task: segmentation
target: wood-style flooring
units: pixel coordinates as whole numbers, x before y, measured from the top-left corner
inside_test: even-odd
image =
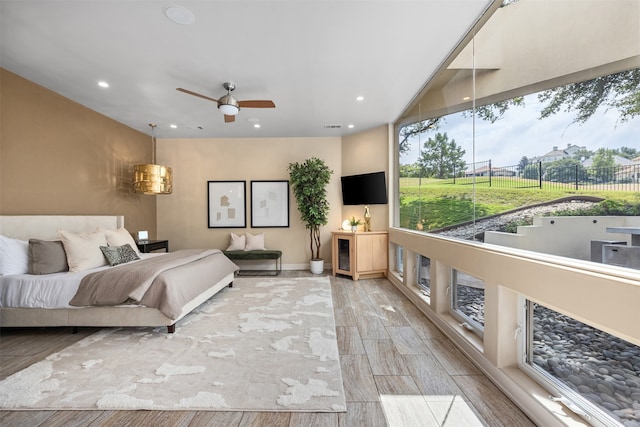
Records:
[[[352,280],[348,278],[331,277],[338,343],[347,405],[346,413],[243,412],[175,411],[0,411],[0,427],[69,426],[144,426],[305,427],[449,426],[454,427],[477,426],[536,426],[533,422],[520,410],[444,337],[441,332],[386,279]],[[97,329],[83,328],[76,334],[71,334],[71,328],[6,328],[0,330],[0,380],[93,333]],[[295,277],[303,272],[282,272],[283,276]]]

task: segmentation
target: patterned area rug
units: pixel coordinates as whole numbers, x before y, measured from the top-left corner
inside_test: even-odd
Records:
[[[178,323],[174,334],[166,334],[166,328],[115,328],[102,330],[0,382],[0,407],[5,409],[156,410],[292,411],[339,412],[346,410],[335,330],[330,283],[328,277],[303,278],[236,278],[233,288],[226,288]]]

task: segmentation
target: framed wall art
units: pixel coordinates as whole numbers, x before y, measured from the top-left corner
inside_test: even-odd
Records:
[[[208,228],[246,228],[246,181],[208,181]]]
[[[285,180],[279,181],[251,181],[251,226],[255,228],[268,227],[289,227],[289,181]]]

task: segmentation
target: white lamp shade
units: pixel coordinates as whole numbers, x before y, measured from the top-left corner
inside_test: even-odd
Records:
[[[237,115],[239,111],[239,109],[237,106],[228,104],[222,104],[218,107],[220,111],[221,111],[226,115],[233,116]]]

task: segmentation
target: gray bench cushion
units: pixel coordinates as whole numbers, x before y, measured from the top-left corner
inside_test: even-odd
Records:
[[[277,259],[281,257],[283,251],[277,250],[259,250],[245,251],[240,250],[236,251],[222,251],[228,258],[235,260],[252,260],[273,259]]]
[[[244,261],[267,260],[275,260],[275,270],[246,270],[241,268],[237,273],[239,276],[252,275],[260,275],[264,273],[270,273],[273,275],[279,275],[281,268],[281,259],[282,251],[278,250],[254,250],[248,251],[239,250],[235,251],[221,251],[230,259],[236,261]]]

